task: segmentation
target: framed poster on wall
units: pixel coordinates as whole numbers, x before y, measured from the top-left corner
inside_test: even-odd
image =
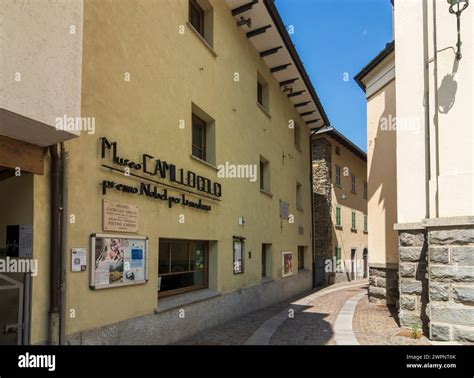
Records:
[[[240,274],[244,273],[244,240],[239,238],[240,239],[238,239],[234,237],[233,244],[233,274]]]
[[[100,289],[132,285],[147,283],[148,275],[147,269],[148,255],[148,238],[143,236],[136,236],[130,237],[121,235],[91,234],[91,253],[90,286],[93,289]]]
[[[293,275],[293,254],[292,250],[287,252],[282,252],[282,277],[287,277]]]

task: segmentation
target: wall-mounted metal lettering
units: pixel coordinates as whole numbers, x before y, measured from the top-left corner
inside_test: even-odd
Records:
[[[111,153],[112,162],[119,166],[126,167],[132,170],[140,171],[147,175],[169,180],[169,182],[178,184],[192,189],[196,189],[198,192],[218,198],[222,197],[222,189],[221,184],[214,182],[207,178],[199,175],[191,171],[187,171],[183,169],[178,169],[175,165],[154,158],[154,156],[147,154],[142,155],[141,161],[138,162],[118,156],[118,147],[117,142],[111,142],[104,137],[101,140],[101,156],[103,160],[107,157],[107,152]]]

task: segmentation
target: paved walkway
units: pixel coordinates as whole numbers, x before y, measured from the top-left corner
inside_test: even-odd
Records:
[[[246,315],[229,322],[202,332],[190,338],[177,343],[183,345],[364,345],[431,345],[432,343],[425,337],[414,339],[410,337],[410,332],[399,328],[397,321],[397,313],[394,307],[369,303],[367,296],[367,281],[356,281],[351,283],[337,284],[314,292],[301,298],[272,306]]]
[[[367,293],[363,292],[358,294],[357,294],[345,302],[338,315],[335,324],[334,329],[335,333],[335,337],[337,345],[357,345],[359,344],[354,334],[353,327],[353,320],[356,307],[359,301]]]
[[[290,329],[294,329],[297,327],[302,327],[306,328],[313,324],[308,324],[305,326],[302,324],[295,325],[293,321],[297,315],[298,320],[300,320],[305,316],[296,313],[301,312],[307,312],[311,307],[312,309],[314,303],[324,296],[325,298],[330,294],[340,292],[346,292],[353,288],[358,288],[366,283],[357,283],[354,285],[345,285],[338,287],[330,287],[314,293],[294,302],[288,307],[262,324],[246,342],[247,345],[267,345],[271,343],[273,337],[283,323],[287,321]],[[297,336],[295,332],[291,337],[286,340],[292,340],[298,343],[298,341],[304,343],[304,340],[295,339]],[[318,320],[311,318],[306,320],[313,323],[314,319],[318,324]],[[306,333],[305,338],[308,336]]]
[[[425,337],[418,339],[409,338],[410,333],[405,331],[405,336],[398,335],[403,331],[398,324],[397,309],[393,306],[388,306],[380,304],[369,303],[367,295],[364,295],[357,304],[356,309],[354,314],[353,325],[354,334],[359,344],[368,345],[431,345],[430,341]]]
[[[364,291],[365,282],[353,282],[333,285],[317,291],[297,300],[278,304],[249,314],[205,331],[177,343],[181,345],[263,345],[273,344],[282,345],[314,345],[335,344],[333,329],[337,314],[347,299],[356,294]]]

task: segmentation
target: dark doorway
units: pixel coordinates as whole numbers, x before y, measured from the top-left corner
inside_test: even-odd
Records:
[[[355,262],[356,256],[356,248],[351,248],[351,272],[350,277],[351,275],[351,280],[355,280],[356,278],[356,260]]]
[[[368,276],[368,249],[366,248],[364,248],[363,253],[363,259],[364,273],[363,278],[367,278]]]

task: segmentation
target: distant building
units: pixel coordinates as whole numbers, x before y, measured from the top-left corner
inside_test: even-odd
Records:
[[[312,137],[313,197],[314,246],[317,284],[321,285],[364,278],[368,273],[368,228],[367,205],[368,192],[367,181],[367,155],[334,128],[323,128],[316,131]]]

